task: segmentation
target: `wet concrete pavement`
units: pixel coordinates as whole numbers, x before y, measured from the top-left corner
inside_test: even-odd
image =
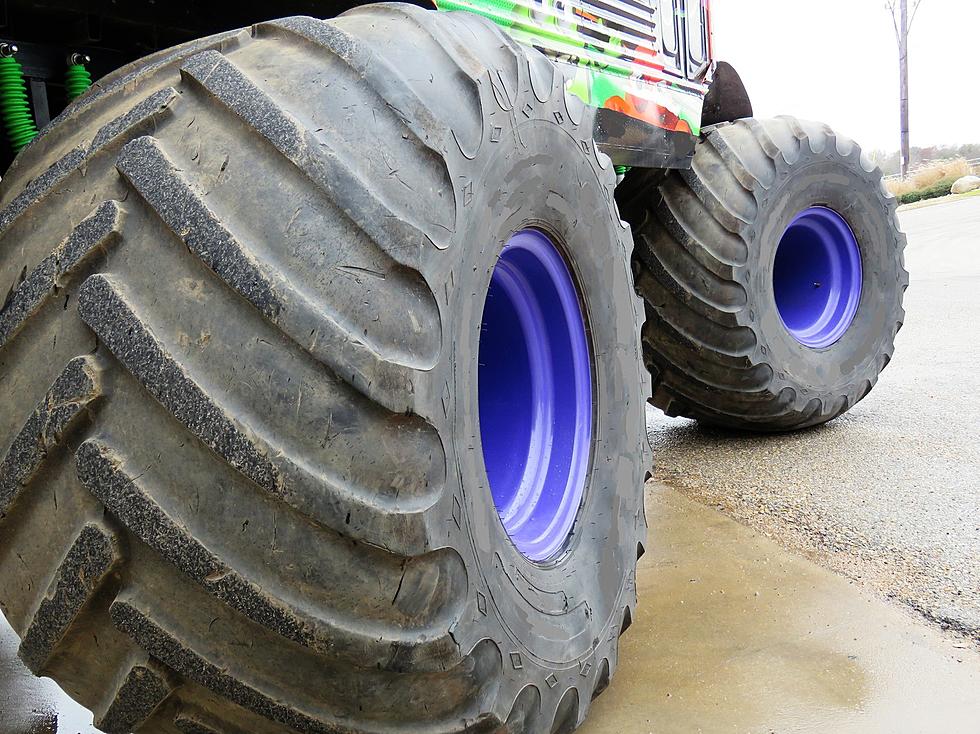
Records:
[[[896,355],[869,396],[841,418],[825,426],[785,436],[755,436],[701,428],[691,421],[667,418],[651,408],[648,423],[655,450],[657,477],[704,503],[715,507],[878,593],[894,599],[937,624],[958,631],[980,646],[980,200],[979,196],[899,214],[908,237],[907,264],[912,281],[906,296],[907,319],[898,337]]]
[[[651,544],[638,569],[639,608],[636,621],[621,640],[620,664],[610,687],[597,701],[580,734],[661,734],[703,732],[813,733],[964,734],[980,731],[980,654],[892,605],[721,514],[653,481],[646,488]]]
[[[0,734],[97,734],[98,730],[92,727],[92,714],[66,696],[52,680],[35,678],[23,665],[16,654],[20,640],[0,614]]]
[[[660,734],[706,732],[920,733],[951,734],[980,732],[980,653],[947,637],[901,610],[725,516],[655,481],[646,486],[650,542],[637,574],[640,604],[636,621],[622,639],[619,668],[609,689],[598,700],[581,734]],[[0,632],[0,734],[92,734],[91,715],[60,692],[50,680],[32,678],[16,658],[17,637],[5,625]]]

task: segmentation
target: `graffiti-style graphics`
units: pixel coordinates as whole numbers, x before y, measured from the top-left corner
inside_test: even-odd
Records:
[[[704,78],[688,79],[689,75],[679,74],[661,31],[675,41],[685,21],[685,4],[676,0],[662,0],[666,8],[661,14],[661,0],[453,0],[434,0],[438,10],[456,10],[479,14],[500,26],[518,42],[535,47],[556,61],[569,67],[567,89],[589,105],[614,110],[669,131],[699,134],[702,103],[707,89]],[[688,4],[699,6],[698,0],[688,0]]]

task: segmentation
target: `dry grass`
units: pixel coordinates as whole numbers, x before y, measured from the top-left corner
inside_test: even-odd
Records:
[[[905,180],[895,179],[885,182],[888,189],[894,196],[901,196],[922,189],[926,188],[946,179],[954,179],[971,174],[971,170],[966,160],[960,158],[943,161],[936,161],[914,172]]]

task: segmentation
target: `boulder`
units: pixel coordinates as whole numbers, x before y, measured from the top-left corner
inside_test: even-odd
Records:
[[[967,175],[956,180],[951,187],[951,194],[961,194],[980,189],[980,176]]]

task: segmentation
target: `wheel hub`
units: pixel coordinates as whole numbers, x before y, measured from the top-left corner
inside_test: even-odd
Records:
[[[550,238],[538,230],[526,229],[515,233],[504,247],[493,272],[484,308],[480,340],[478,377],[480,429],[484,461],[495,507],[505,530],[519,551],[534,562],[547,561],[562,550],[570,534],[583,497],[592,435],[592,397],[591,362],[579,296],[567,264]]]
[[[813,206],[798,213],[784,232],[777,247],[773,271],[773,289],[778,312],[785,327],[798,342],[812,348],[825,348],[837,342],[847,330],[856,314],[862,291],[862,266],[860,250],[855,235],[845,220],[837,212],[825,207]]]

